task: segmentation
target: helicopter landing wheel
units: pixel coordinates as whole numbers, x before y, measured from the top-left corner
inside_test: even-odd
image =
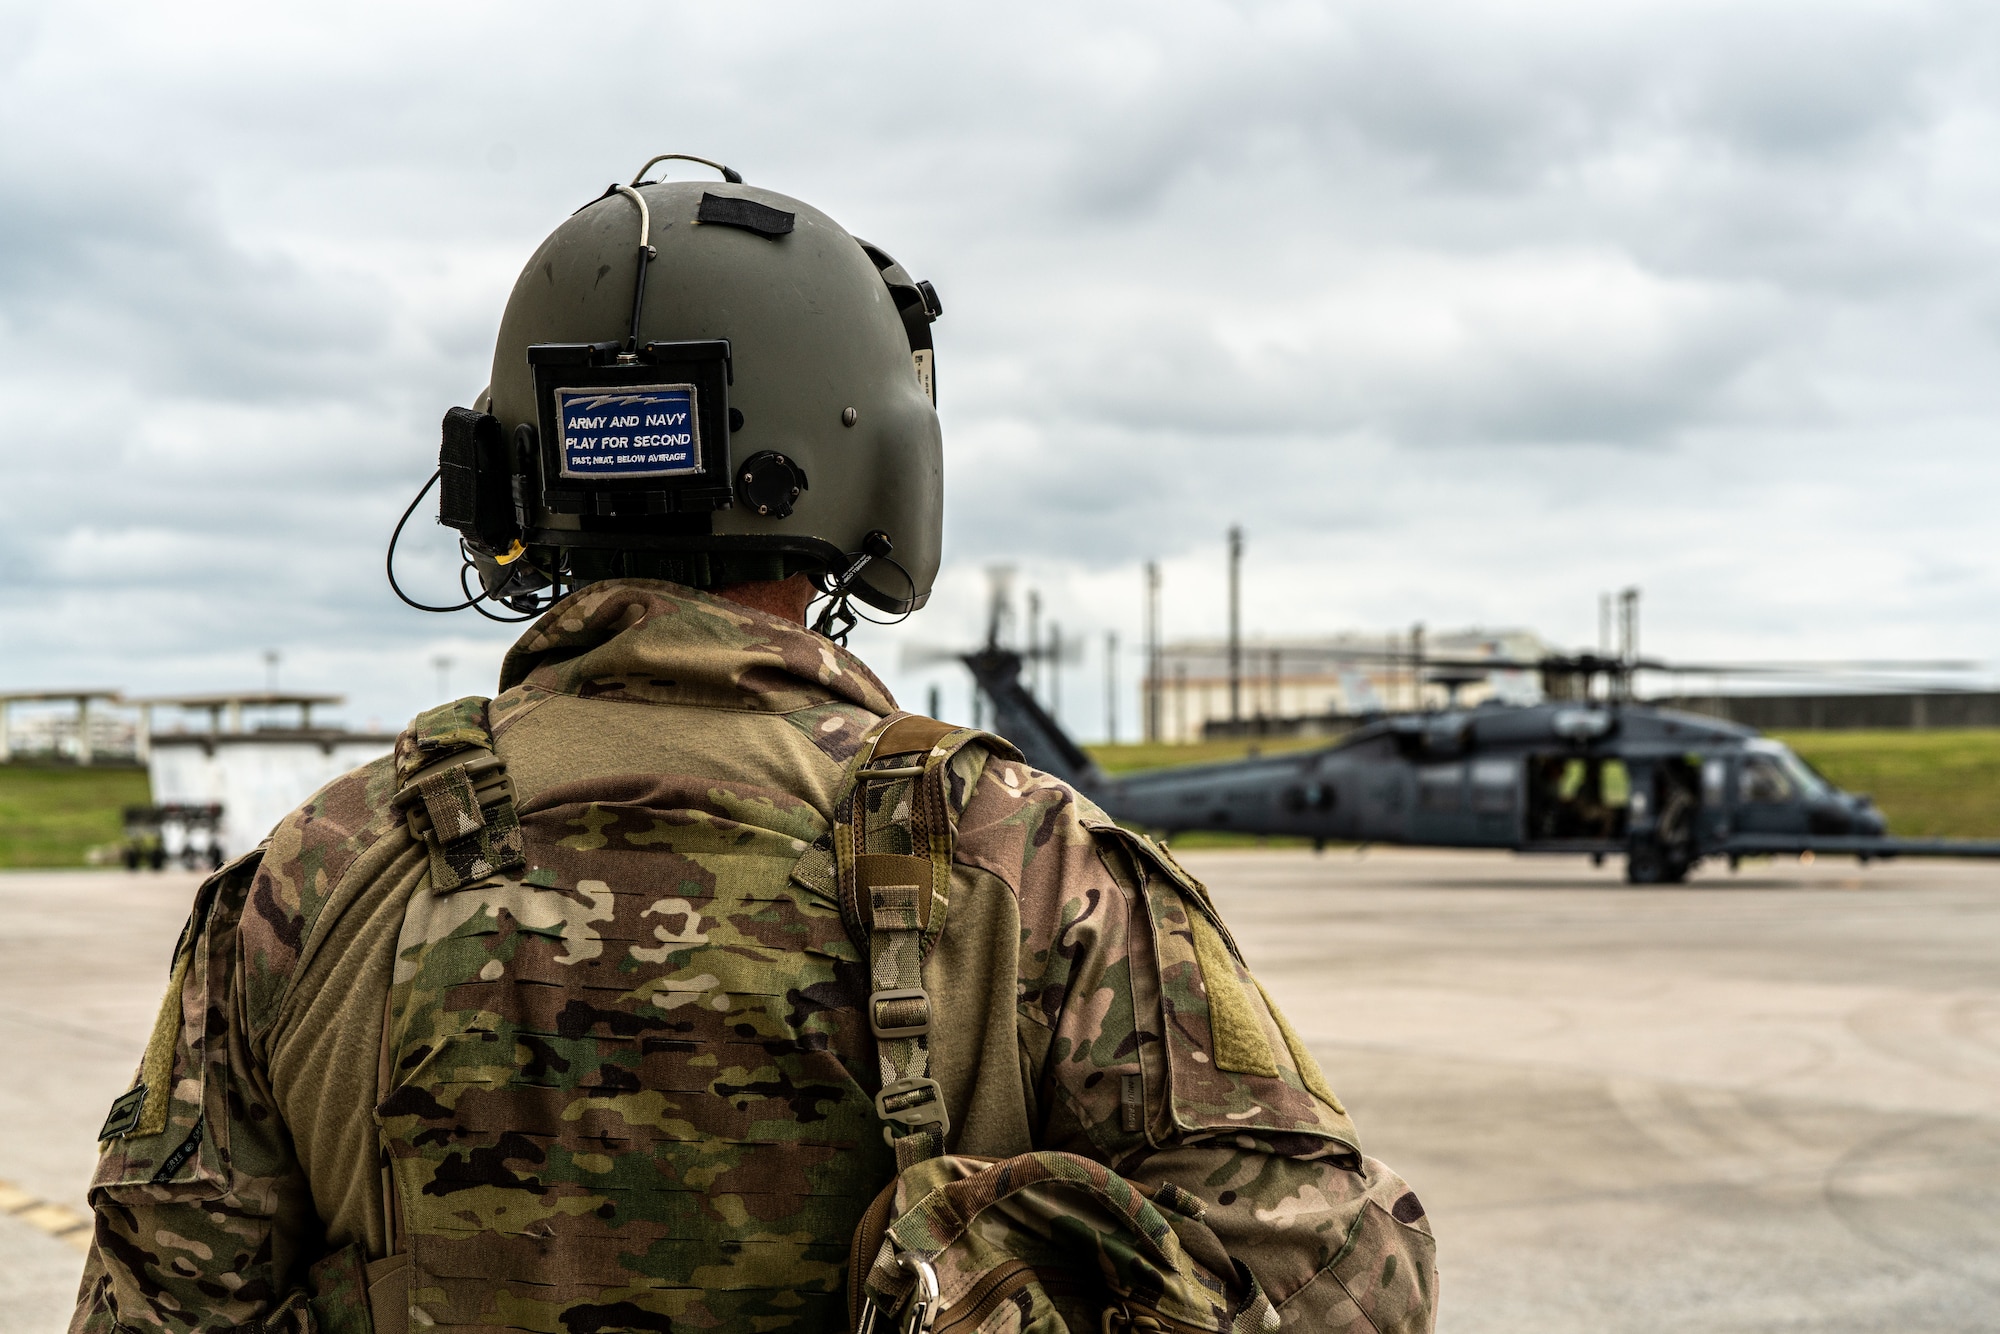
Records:
[[[1676,849],[1670,849],[1653,839],[1636,840],[1628,850],[1626,866],[1626,881],[1633,885],[1683,884],[1692,863]]]

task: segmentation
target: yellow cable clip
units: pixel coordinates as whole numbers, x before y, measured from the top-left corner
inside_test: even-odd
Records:
[[[513,542],[510,550],[494,557],[496,564],[503,566],[511,564],[525,553],[526,548],[517,537]]]

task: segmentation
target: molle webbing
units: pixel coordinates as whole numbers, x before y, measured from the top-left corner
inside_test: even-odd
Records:
[[[413,837],[430,848],[433,891],[446,894],[484,877],[525,866],[521,837],[504,763],[492,752],[493,740],[486,722],[487,699],[469,696],[420,714],[398,740],[396,754],[398,777],[403,785],[391,802],[404,815]]]
[[[846,926],[830,875],[810,886],[795,883],[799,856],[827,831],[821,806],[785,789],[648,772],[606,775],[544,789],[519,825],[527,870],[475,879],[450,892],[411,895],[397,942],[387,1086],[377,1108],[407,1262],[410,1328],[798,1330],[838,1329],[845,1250],[868,1199],[893,1172],[894,1153],[880,1141],[863,1008],[866,947]],[[412,819],[432,832],[456,829],[464,790],[446,786],[438,814],[425,799],[425,778],[469,760],[462,776],[478,797],[486,753],[446,711],[452,746],[432,748],[402,774]],[[405,747],[414,753],[431,733],[417,728]],[[487,830],[497,811],[480,801]]]
[[[853,759],[835,805],[834,856],[843,915],[856,939],[868,943],[871,989],[867,1017],[877,1045],[881,1083],[875,1105],[901,1169],[942,1153],[950,1125],[941,1090],[930,1071],[931,999],[924,986],[923,967],[948,917],[955,832],[948,789],[950,760],[975,740],[1003,750],[1011,749],[987,734],[910,714],[894,714],[875,727]]]

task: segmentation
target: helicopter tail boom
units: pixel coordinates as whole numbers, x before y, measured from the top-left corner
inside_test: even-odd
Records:
[[[1074,742],[1020,682],[1021,656],[1010,650],[991,646],[961,657],[981,690],[994,705],[993,730],[1016,745],[1029,764],[1066,782],[1088,794],[1102,790],[1108,780],[1092,759]]]

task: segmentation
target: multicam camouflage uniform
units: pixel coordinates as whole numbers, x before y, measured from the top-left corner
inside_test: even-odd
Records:
[[[552,610],[507,656],[499,695],[427,714],[388,758],[334,782],[201,890],[140,1082],[115,1111],[92,1193],[97,1229],[72,1330],[370,1330],[368,1285],[414,1328],[551,1331],[845,1329],[847,1245],[864,1208],[896,1171],[874,1112],[875,1041],[863,1016],[867,961],[844,929],[824,850],[844,765],[893,701],[860,661],[794,624],[666,583],[624,581],[590,586]],[[1431,1238],[1420,1204],[1395,1175],[1360,1154],[1352,1125],[1297,1038],[1243,967],[1199,884],[1076,795],[991,745],[971,744],[950,761],[956,833],[947,924],[923,971],[934,1005],[932,1072],[942,1086],[957,1155],[1075,1152],[1202,1213],[1229,1255],[1252,1271],[1290,1329],[1428,1330],[1436,1298]]]

